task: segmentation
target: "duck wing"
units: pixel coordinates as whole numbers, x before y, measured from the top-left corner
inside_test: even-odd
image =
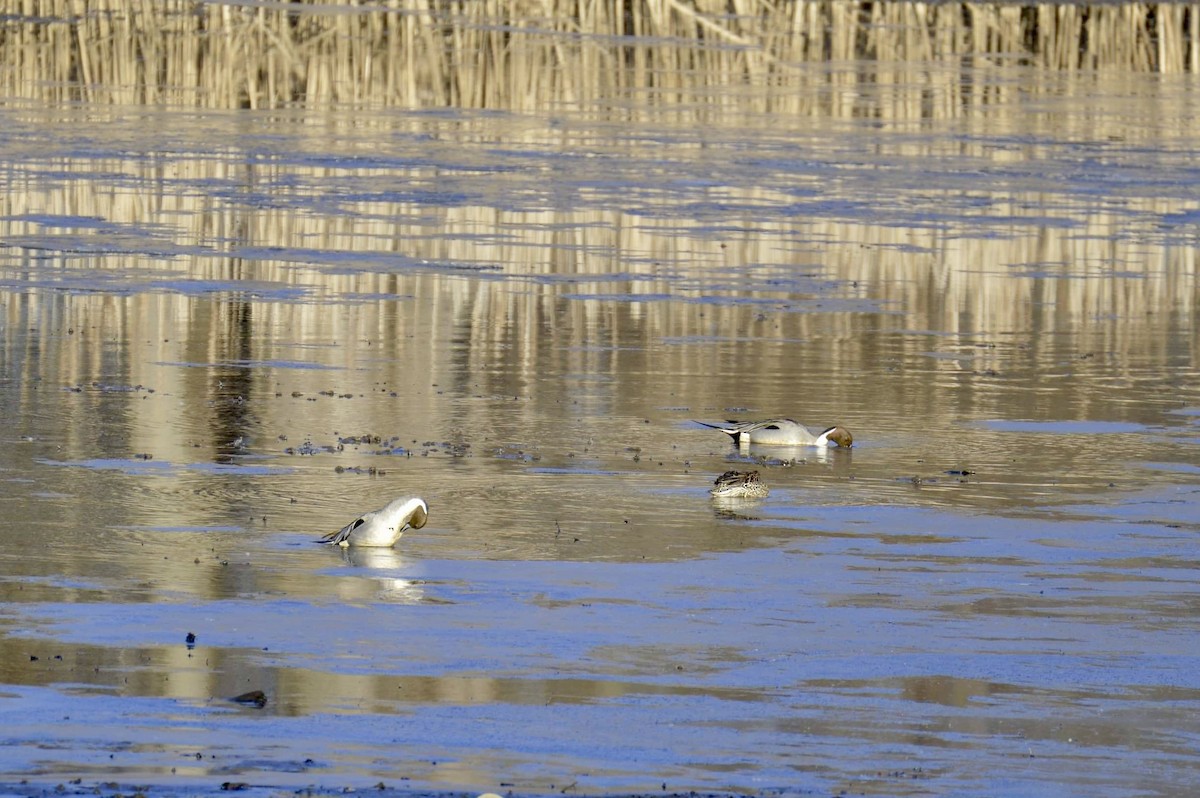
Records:
[[[362,516],[337,531],[328,534],[321,537],[319,542],[331,545],[337,545],[347,541],[353,532],[366,523],[368,519],[367,516]]]

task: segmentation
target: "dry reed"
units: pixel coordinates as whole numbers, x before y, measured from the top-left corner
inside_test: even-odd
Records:
[[[376,3],[196,4],[189,0],[22,0],[0,23],[0,88],[8,97],[256,108],[361,104],[413,107],[449,106],[527,110],[619,100],[635,91],[656,103],[694,102],[699,90],[745,84],[786,93],[813,63],[943,61],[968,57],[1018,58],[1056,69],[1113,69],[1166,72],[1195,71],[1199,63],[1200,5],[1159,3],[1080,4],[985,2],[938,3],[829,0],[391,0]]]

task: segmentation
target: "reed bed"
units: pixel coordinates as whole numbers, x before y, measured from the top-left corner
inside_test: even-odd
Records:
[[[13,12],[0,18],[0,90],[9,97],[123,103],[164,103],[216,108],[344,105],[540,109],[633,99],[659,104],[694,103],[706,90],[749,85],[784,95],[811,78],[811,65],[847,62],[938,62],[972,57],[1017,59],[1060,70],[1196,71],[1200,63],[1200,4],[1165,3],[853,2],[849,0],[383,0],[371,3],[199,4],[185,0],[16,0]]]

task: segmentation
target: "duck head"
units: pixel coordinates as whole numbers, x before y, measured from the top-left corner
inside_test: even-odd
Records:
[[[425,501],[420,498],[415,497],[395,500],[378,512],[387,526],[402,532],[409,528],[418,529],[422,528],[426,525],[428,518],[428,507]]]
[[[843,427],[839,426],[835,426],[824,431],[819,438],[819,442],[823,442],[846,448],[851,448],[853,444],[853,437],[849,431]]]

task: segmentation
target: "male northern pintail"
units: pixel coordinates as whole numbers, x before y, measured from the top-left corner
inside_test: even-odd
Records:
[[[762,482],[758,471],[742,472],[732,470],[724,473],[715,479],[714,486],[710,491],[711,495],[717,498],[760,498],[769,495],[769,489],[766,484]]]
[[[408,528],[421,529],[428,520],[428,507],[423,499],[415,497],[402,497],[394,500],[381,509],[365,513],[343,528],[322,537],[320,541],[331,545],[369,547],[392,547]]]
[[[708,427],[718,429],[730,435],[736,444],[743,445],[756,444],[806,446],[831,446],[852,447],[853,437],[848,430],[840,426],[831,427],[818,434],[813,432],[803,425],[789,419],[768,419],[770,420],[746,422],[728,421],[725,425],[696,422]]]

